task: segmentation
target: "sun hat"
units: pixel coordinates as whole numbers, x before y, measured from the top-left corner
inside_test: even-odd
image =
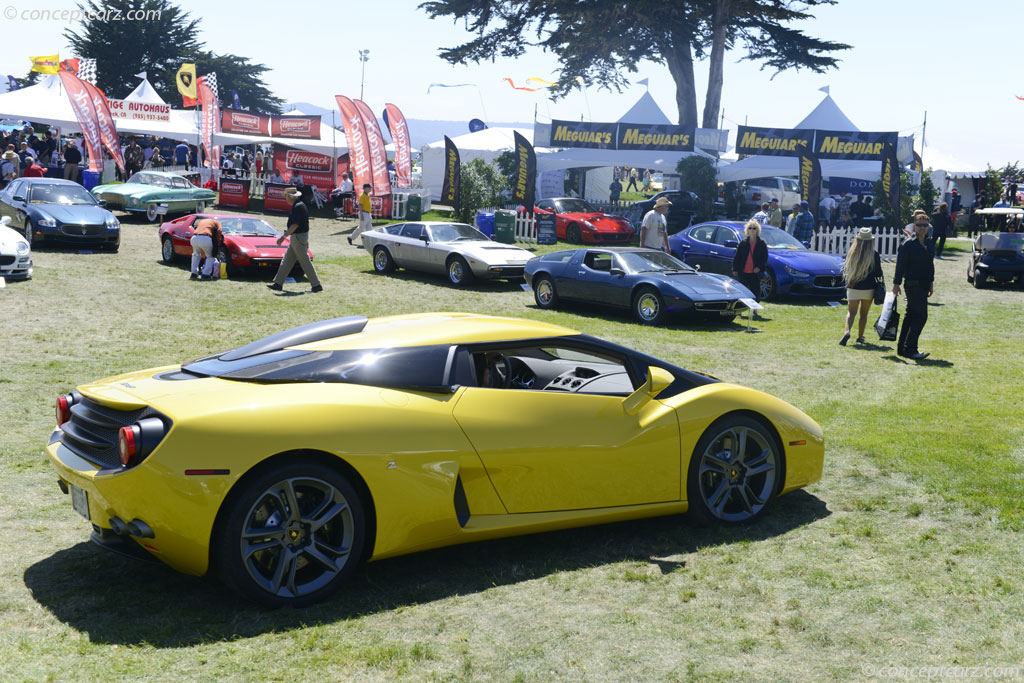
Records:
[[[799,206],[804,207],[808,207],[809,205],[809,203],[805,200],[799,202]]]
[[[856,235],[856,239],[861,240],[870,241],[874,241],[874,235],[871,228],[865,227],[861,227]]]
[[[654,208],[657,208],[663,206],[670,206],[671,202],[665,197],[660,197],[655,201]]]
[[[282,194],[285,196],[297,197],[301,197],[302,194],[301,191],[293,187],[291,187],[284,190]]]

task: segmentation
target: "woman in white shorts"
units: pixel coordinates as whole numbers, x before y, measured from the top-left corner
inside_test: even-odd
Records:
[[[870,228],[864,227],[859,230],[849,249],[841,272],[847,285],[848,312],[845,324],[845,331],[838,344],[845,346],[849,340],[854,319],[859,314],[857,343],[865,343],[864,335],[868,313],[873,302],[876,282],[884,282],[880,258],[874,247],[874,237]]]

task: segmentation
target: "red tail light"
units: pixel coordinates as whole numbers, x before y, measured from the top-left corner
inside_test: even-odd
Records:
[[[65,395],[63,396],[59,396],[56,400],[55,412],[56,420],[58,426],[62,425],[70,419],[70,408],[73,402],[70,396]]]
[[[128,426],[120,428],[119,435],[118,445],[120,460],[123,466],[126,467],[132,464],[137,453],[137,441],[135,431],[138,427]]]
[[[761,200],[761,193],[759,192],[753,192],[751,196],[752,200],[756,202]]]

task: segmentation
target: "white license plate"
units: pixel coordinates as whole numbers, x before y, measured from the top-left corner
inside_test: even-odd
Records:
[[[88,500],[88,495],[86,491],[74,485],[69,485],[73,509],[87,520],[90,519]]]

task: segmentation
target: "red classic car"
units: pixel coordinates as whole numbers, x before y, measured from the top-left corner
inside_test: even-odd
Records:
[[[204,213],[188,215],[162,224],[159,231],[162,258],[167,263],[172,263],[180,257],[191,257],[192,251],[190,240],[193,234],[192,224],[198,219],[207,217],[217,219],[221,223],[226,252],[222,250],[218,255],[219,259],[227,265],[229,275],[236,274],[245,269],[275,273],[289,243],[287,239],[278,246],[277,239],[281,233],[258,217],[225,214],[221,215]],[[312,252],[308,252],[312,260]]]
[[[619,243],[628,244],[631,240],[634,232],[628,221],[624,217],[610,215],[597,211],[585,201],[577,198],[547,198],[537,203],[534,213],[556,213],[556,228],[558,238],[573,243]]]

